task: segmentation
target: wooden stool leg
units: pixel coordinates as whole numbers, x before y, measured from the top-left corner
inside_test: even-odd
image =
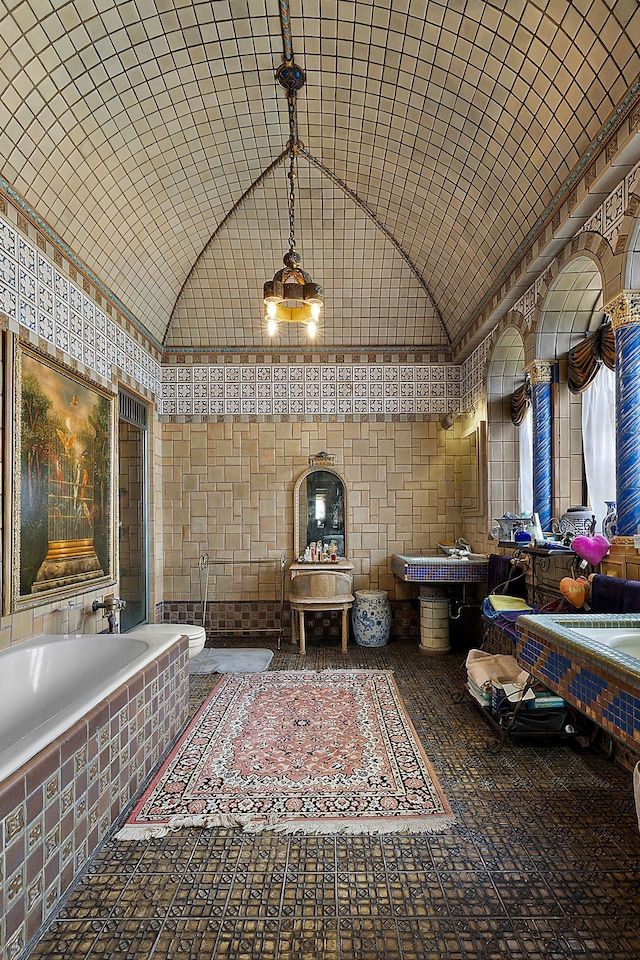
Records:
[[[348,638],[348,611],[345,607],[342,612],[342,653],[345,654],[347,653]]]
[[[302,608],[300,611],[299,630],[300,642],[300,646],[299,653],[302,655],[306,654],[306,643],[305,634],[304,615],[304,611]]]

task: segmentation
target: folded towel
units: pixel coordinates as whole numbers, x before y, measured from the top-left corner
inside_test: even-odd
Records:
[[[477,649],[473,649],[468,652],[466,660],[467,675],[481,690],[486,691],[490,690],[492,680],[503,680],[524,686],[529,679],[529,675],[526,671],[522,670],[513,656],[498,654],[493,655]]]
[[[623,595],[625,579],[596,574],[592,579],[591,600],[591,613],[622,613],[623,607]]]
[[[640,582],[635,580],[625,580],[623,587],[623,594],[622,613],[640,613]]]
[[[511,611],[532,612],[531,606],[526,603],[526,601],[520,598],[507,595],[495,595],[489,595],[488,600],[493,609],[499,611]]]

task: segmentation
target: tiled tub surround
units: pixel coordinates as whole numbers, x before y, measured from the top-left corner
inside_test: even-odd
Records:
[[[615,616],[604,614],[568,615],[524,615],[517,619],[517,659],[522,666],[618,740],[636,752],[640,749],[640,659],[613,648],[580,633],[580,629],[607,628],[630,628],[640,630],[639,615]]]
[[[0,783],[0,822],[2,845],[0,856],[0,960],[17,960],[121,812],[187,721],[188,711],[188,638],[165,633],[156,646],[141,630],[121,637],[132,642],[139,633],[145,640],[146,653],[135,655],[129,670],[118,673],[116,680],[103,676],[103,693],[95,686],[82,707],[74,703],[76,719]],[[78,689],[82,679],[84,643],[88,650],[93,639],[108,646],[113,636],[72,638],[77,645],[73,654],[65,656],[65,668],[70,671],[78,664],[80,672],[71,682],[70,689]],[[29,641],[2,653],[2,679],[10,677],[9,660],[29,644],[36,658],[46,653]],[[52,637],[46,639],[49,653],[68,638]],[[8,692],[0,697],[0,709],[11,710]],[[0,730],[4,733],[11,724],[2,720]],[[47,671],[42,669],[38,680],[43,685]],[[38,686],[38,699],[49,699]],[[42,715],[35,722],[47,723]]]

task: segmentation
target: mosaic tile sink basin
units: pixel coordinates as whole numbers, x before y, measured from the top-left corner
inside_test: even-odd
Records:
[[[434,582],[443,583],[476,582],[487,579],[488,558],[483,554],[471,554],[466,557],[445,557],[437,555],[421,556],[414,556],[394,554],[391,559],[392,572],[400,579],[406,582]]]

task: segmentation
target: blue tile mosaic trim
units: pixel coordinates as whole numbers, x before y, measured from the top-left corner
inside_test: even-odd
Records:
[[[554,651],[548,653],[542,672],[545,678],[559,685],[572,668],[572,661]]]
[[[608,648],[596,641],[582,640],[577,630],[596,624],[614,627],[636,625],[630,617],[614,617],[610,615],[584,616],[579,622],[573,617],[554,616],[520,617],[517,622],[516,656],[521,665],[569,703],[627,746],[637,751],[640,744],[640,677],[637,659]]]
[[[578,700],[588,705],[592,705],[601,696],[603,691],[606,691],[606,681],[601,677],[589,670],[581,670],[570,683],[568,688],[573,696]]]
[[[622,692],[619,696],[615,696],[612,703],[603,710],[603,717],[632,737],[636,731],[640,733],[640,699],[634,697],[629,694]]]
[[[486,580],[487,576],[488,564],[480,561],[468,562],[443,558],[411,558],[397,555],[392,558],[392,572],[401,580],[415,582],[478,582]]]

